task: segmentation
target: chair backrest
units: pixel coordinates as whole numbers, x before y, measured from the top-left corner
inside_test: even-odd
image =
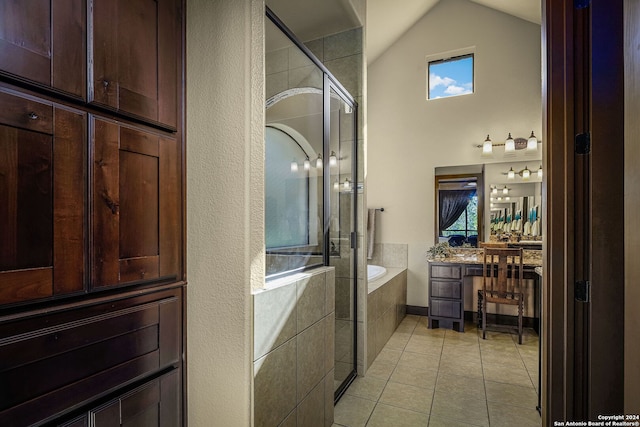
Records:
[[[478,246],[482,248],[507,248],[508,246],[508,242],[480,242],[479,241]]]
[[[498,292],[499,296],[503,296],[510,292],[522,292],[523,272],[523,248],[483,248],[483,290]]]

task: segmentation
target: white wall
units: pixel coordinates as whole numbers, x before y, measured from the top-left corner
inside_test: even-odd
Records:
[[[229,1],[225,0],[187,0],[187,218],[188,408],[189,424],[195,426],[250,426],[252,416],[252,322],[251,289],[261,287],[264,280],[264,104],[264,5],[262,0]]]
[[[495,143],[505,139],[509,131],[516,137],[527,137],[532,130],[538,135],[542,134],[540,37],[540,26],[493,10],[465,0],[442,0],[382,55],[368,67],[367,172],[367,204],[372,207],[384,206],[385,211],[377,223],[377,241],[385,243],[409,243],[408,305],[428,306],[428,277],[424,252],[434,243],[434,167],[461,164],[476,164],[486,162],[474,146],[481,143],[489,133]],[[473,95],[426,101],[426,56],[474,46],[475,60],[475,91]]]

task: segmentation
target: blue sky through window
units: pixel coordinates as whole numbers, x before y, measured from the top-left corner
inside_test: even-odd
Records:
[[[428,68],[429,77],[428,78],[429,90],[428,99],[434,99],[473,93],[473,55],[458,57],[450,60],[430,62]]]

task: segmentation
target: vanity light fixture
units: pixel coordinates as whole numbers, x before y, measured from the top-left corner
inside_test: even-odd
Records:
[[[497,199],[498,201],[502,201],[502,197],[498,197]]]
[[[527,180],[530,178],[531,172],[528,168],[529,167],[525,166],[525,169],[521,171],[523,180]]]
[[[516,148],[515,147],[515,142],[511,135],[509,132],[507,140],[505,142],[505,153],[514,153]]]
[[[510,199],[510,197],[508,196],[504,198],[506,199],[505,200],[509,201]]]
[[[351,184],[348,178],[346,178],[343,184],[344,191],[345,190],[350,190],[351,188]]]
[[[494,207],[494,203],[490,203],[490,207],[493,208]]]
[[[491,194],[495,195],[498,194],[498,190],[497,187],[493,187],[491,193]]]
[[[305,170],[309,170],[310,168],[310,161],[308,156],[307,156],[303,163],[303,169]]]
[[[515,177],[515,172],[512,167],[511,167],[507,174],[507,178],[511,180],[513,180]]]
[[[543,176],[543,171],[542,166],[541,164],[537,172],[537,174],[538,178],[542,178]]]
[[[489,136],[488,134],[482,146],[482,153],[484,156],[488,156],[492,154],[492,142]]]
[[[333,185],[333,189],[337,191],[338,189],[339,191],[339,182],[337,181],[335,181]]]
[[[532,131],[530,136],[527,141],[527,145],[526,150],[529,152],[537,151],[537,150],[538,141],[534,134],[534,131]]]
[[[502,190],[502,194],[506,194],[504,195],[508,194],[509,190],[506,185],[505,186]]]
[[[337,157],[334,151],[332,151],[329,159],[329,163],[332,167],[337,165]]]
[[[316,161],[316,168],[321,169],[323,166],[323,162],[321,154],[319,153],[317,158]]]
[[[297,172],[298,170],[298,164],[296,160],[294,159],[291,163],[291,172]]]

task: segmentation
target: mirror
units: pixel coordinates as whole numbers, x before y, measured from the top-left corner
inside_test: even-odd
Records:
[[[453,246],[476,246],[473,237],[469,239],[470,233],[469,227],[458,230],[464,216],[470,217],[468,210],[460,211],[459,218],[454,221],[455,226],[442,229],[442,225],[447,226],[445,207],[442,198],[457,185],[458,190],[470,190],[466,185],[474,180],[477,184],[475,195],[478,211],[477,242],[498,241],[520,241],[540,244],[542,237],[542,174],[540,160],[533,159],[525,160],[514,158],[513,161],[472,165],[440,167],[435,168],[436,201],[435,224],[436,241],[447,241]],[[465,240],[458,235],[467,235]]]

